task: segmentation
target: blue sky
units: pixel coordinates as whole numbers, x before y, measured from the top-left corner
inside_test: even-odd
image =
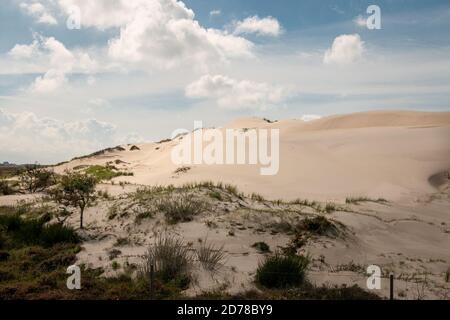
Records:
[[[173,0],[99,0],[94,3],[84,0],[5,0],[0,9],[0,148],[0,161],[29,162],[55,162],[119,143],[155,140],[169,136],[175,128],[191,129],[194,120],[202,120],[206,126],[219,126],[238,117],[257,116],[273,118],[300,118],[304,115],[324,115],[379,109],[450,110],[450,4],[446,1],[424,1],[402,0],[389,1],[209,0],[187,0],[182,2]],[[365,25],[367,7],[373,4],[381,9],[381,30],[369,30]],[[74,6],[80,10],[81,29],[70,30],[65,26]]]

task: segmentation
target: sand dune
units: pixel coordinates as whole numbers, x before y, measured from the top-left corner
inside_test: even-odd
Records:
[[[141,151],[126,151],[111,152],[101,156],[73,161],[57,168],[57,172],[84,164],[101,164],[118,159],[127,163],[118,167],[130,169],[135,173],[134,177],[120,177],[115,179],[138,184],[153,185],[180,184],[192,181],[211,180],[234,184],[244,191],[250,193],[255,192],[272,199],[286,199],[305,198],[323,200],[343,201],[348,196],[384,197],[391,200],[409,198],[436,191],[429,181],[429,177],[438,172],[447,171],[450,167],[450,112],[380,111],[367,112],[332,116],[308,122],[300,120],[283,120],[271,123],[265,120],[256,118],[239,119],[228,124],[224,128],[246,129],[257,128],[280,128],[280,170],[276,176],[260,176],[259,166],[245,165],[192,165],[187,172],[175,174],[175,170],[180,167],[172,163],[170,155],[172,147],[178,144],[182,138],[163,143],[150,143],[138,145]]]

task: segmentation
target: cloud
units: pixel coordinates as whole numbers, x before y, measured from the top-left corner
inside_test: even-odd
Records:
[[[89,73],[94,71],[96,67],[96,63],[90,58],[89,54],[81,51],[73,52],[69,50],[59,41],[52,37],[44,37],[35,33],[33,42],[29,45],[23,44],[17,44],[10,50],[8,54],[15,59],[21,59],[45,66],[46,71],[42,76],[38,76],[30,87],[30,91],[36,93],[47,93],[52,92],[61,87],[67,80],[66,75],[75,71]]]
[[[326,51],[324,57],[323,62],[326,64],[347,64],[352,63],[360,59],[363,53],[364,49],[364,43],[358,34],[352,34],[348,35],[341,35],[335,38],[333,42],[332,47]]]
[[[367,25],[367,20],[361,15],[359,15],[353,19],[354,24],[357,26],[362,27],[366,27]]]
[[[20,8],[26,12],[29,15],[35,18],[38,23],[52,25],[57,25],[58,23],[56,19],[47,9],[46,7],[39,2],[33,2],[31,3],[23,2],[20,4]]]
[[[221,15],[221,10],[213,10],[211,11],[210,11],[209,15],[212,16],[217,16]]]
[[[184,64],[203,65],[213,62],[252,56],[253,43],[242,37],[229,34],[222,30],[211,28],[205,28],[196,21],[194,12],[185,6],[184,2],[173,0],[136,0],[132,1],[116,0],[112,6],[110,0],[89,1],[85,0],[59,0],[58,3],[63,12],[69,15],[71,6],[78,5],[82,13],[82,27],[93,27],[103,30],[113,28],[118,29],[118,35],[109,40],[108,47],[108,56],[121,65],[136,64],[143,67],[160,68],[169,68]]]
[[[288,92],[284,88],[275,86],[265,83],[261,83],[244,80],[240,81],[221,75],[205,75],[196,81],[188,85],[185,90],[186,96],[192,98],[199,98],[214,99],[219,106],[224,108],[235,109],[245,108],[250,109],[262,109],[282,102],[287,96]]]
[[[234,34],[254,34],[266,36],[272,36],[277,37],[282,33],[282,29],[278,20],[272,17],[259,18],[258,16],[253,16],[245,19],[241,21],[234,22]]]
[[[35,161],[47,161],[50,159],[62,159],[62,157],[70,157],[91,152],[112,145],[116,142],[116,127],[111,124],[92,119],[70,122],[66,122],[50,118],[40,118],[31,112],[11,113],[0,108],[0,148],[4,157],[7,156],[14,158],[9,160],[21,158],[26,159],[30,159],[34,157]]]

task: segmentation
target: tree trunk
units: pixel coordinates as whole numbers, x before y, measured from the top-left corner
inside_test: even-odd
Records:
[[[83,229],[83,221],[84,207],[80,208],[80,229]]]

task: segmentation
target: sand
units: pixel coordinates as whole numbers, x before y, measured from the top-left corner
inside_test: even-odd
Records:
[[[328,117],[308,122],[300,120],[284,120],[272,123],[256,118],[240,119],[224,126],[224,128],[280,128],[280,170],[276,176],[260,176],[259,166],[249,165],[190,165],[190,170],[180,174],[173,173],[179,167],[171,161],[171,149],[179,143],[181,138],[169,142],[140,144],[138,151],[124,151],[111,152],[98,157],[72,161],[54,169],[58,172],[81,165],[103,164],[109,161],[120,160],[126,162],[118,168],[126,168],[134,173],[134,177],[119,177],[114,180],[146,185],[178,185],[192,181],[220,181],[236,185],[246,193],[258,193],[268,198],[289,200],[300,198],[335,201],[343,201],[346,197],[355,196],[381,197],[392,200],[401,200],[432,192],[436,189],[428,182],[428,178],[435,173],[450,169],[450,112],[433,113],[406,111],[378,111]],[[131,146],[124,146],[128,150]]]
[[[103,155],[71,161],[55,168],[58,173],[82,165],[104,164],[120,160],[116,167],[133,172],[134,176],[113,178],[114,186],[109,183],[98,186],[114,197],[86,210],[85,218],[86,226],[84,248],[78,255],[78,263],[85,263],[93,267],[104,266],[107,275],[115,274],[107,253],[115,248],[121,251],[117,259],[123,266],[127,263],[140,263],[142,254],[153,241],[157,232],[165,231],[181,237],[193,248],[200,245],[200,240],[206,240],[219,247],[223,246],[228,258],[218,273],[212,274],[196,268],[194,284],[185,293],[194,296],[206,290],[225,290],[232,293],[254,288],[254,272],[264,256],[251,245],[263,240],[275,251],[289,242],[292,235],[280,231],[274,232],[274,226],[282,222],[292,223],[306,215],[324,214],[311,209],[246,198],[215,203],[213,209],[190,222],[169,226],[163,224],[161,216],[136,225],[133,217],[126,216],[112,220],[108,219],[108,211],[115,202],[126,201],[127,194],[144,185],[180,185],[185,183],[210,180],[234,184],[247,194],[257,193],[270,200],[282,199],[287,201],[299,198],[336,203],[336,209],[327,214],[328,219],[345,226],[345,237],[317,237],[303,248],[301,252],[310,254],[313,260],[309,273],[310,281],[319,284],[357,284],[365,288],[366,276],[364,270],[371,264],[379,265],[383,271],[382,289],[376,292],[381,296],[388,297],[387,275],[393,271],[396,277],[396,297],[403,299],[429,298],[434,299],[449,299],[450,286],[443,277],[450,264],[450,181],[447,176],[450,166],[450,112],[430,113],[407,111],[377,111],[334,116],[308,122],[297,120],[282,120],[272,123],[257,118],[239,119],[222,128],[280,128],[280,170],[277,176],[260,176],[258,167],[245,165],[193,165],[185,172],[174,173],[179,166],[171,163],[170,150],[180,142],[181,137],[169,142],[137,144],[140,150],[130,151],[130,145],[123,146],[127,150],[110,152]],[[347,197],[385,198],[387,202],[344,203]],[[18,200],[37,200],[24,195],[0,197],[0,204],[10,204]],[[124,236],[132,241],[129,245],[115,246],[115,241]],[[76,226],[79,218],[75,215],[68,222]],[[118,186],[119,181],[128,181],[130,185]]]

